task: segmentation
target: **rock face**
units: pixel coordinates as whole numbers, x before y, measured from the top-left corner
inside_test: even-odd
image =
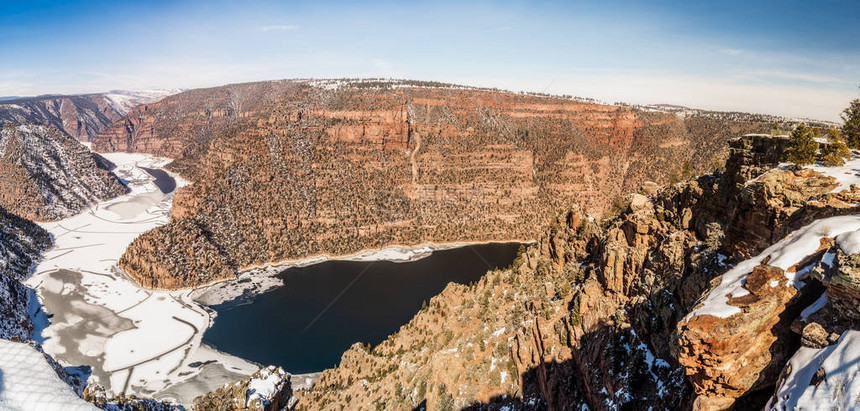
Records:
[[[589,409],[668,409],[762,407],[765,399],[748,397],[753,389],[773,386],[784,363],[797,346],[790,336],[790,324],[810,297],[790,286],[781,268],[760,264],[746,282],[749,295],[730,301],[745,313],[728,319],[695,317],[687,322],[686,315],[733,262],[760,251],[766,240],[806,225],[809,219],[852,212],[854,201],[843,202],[828,191],[835,187],[831,178],[814,173],[773,170],[780,156],[765,156],[772,144],[755,144],[751,137],[733,141],[726,173],[704,176],[644,195],[631,195],[626,212],[600,225],[575,211],[558,216],[535,245],[525,250],[510,269],[490,272],[474,286],[450,285],[409,323],[376,347],[353,346],[334,369],[324,371],[313,390],[297,393],[304,409],[338,409],[343,405],[366,410],[374,407],[446,409],[462,407],[473,409],[524,408],[577,409],[586,404]],[[826,241],[812,258],[819,258],[832,244]]]
[[[126,396],[123,394],[113,397],[108,396],[104,388],[100,386],[91,383],[85,387],[82,393],[83,399],[91,403],[101,409],[111,411],[183,411],[184,407],[178,406],[170,403],[152,399],[138,398],[134,396]]]
[[[295,406],[297,399],[292,395],[291,376],[282,369],[278,367],[269,366],[261,369],[249,377],[232,383],[228,383],[214,391],[206,394],[195,399],[193,409],[200,411],[269,411],[290,410]]]
[[[715,120],[706,116],[681,118],[665,113],[641,112],[631,108],[593,104],[564,99],[522,95],[487,90],[419,87],[411,83],[345,83],[336,88],[316,82],[282,82],[234,85],[186,92],[134,110],[127,118],[93,140],[95,150],[144,151],[177,159],[170,167],[195,183],[177,192],[171,223],[141,236],[125,253],[121,267],[142,285],[159,288],[189,287],[233,277],[237,270],[256,265],[323,254],[340,255],[389,245],[535,238],[557,210],[576,206],[597,216],[646,180],[664,181],[688,160],[700,170],[725,154],[724,141],[732,134],[770,127],[762,123]]]
[[[781,268],[764,265],[757,266],[748,278],[745,287],[751,294],[732,300],[728,303],[742,308],[744,315],[735,315],[725,319],[712,316],[696,316],[682,324],[680,334],[680,363],[687,368],[690,380],[699,393],[704,393],[697,401],[697,409],[723,409],[732,404],[734,399],[763,385],[773,384],[785,360],[792,354],[794,347],[786,343],[791,319],[782,315],[797,293],[795,288],[786,284],[786,278]],[[777,286],[771,286],[771,282],[776,282]]]
[[[7,123],[0,128],[0,204],[10,212],[35,220],[56,220],[76,214],[97,202],[126,193],[126,187],[107,169],[109,162],[91,152],[78,142],[61,131],[51,126]]]
[[[30,299],[29,290],[19,282],[29,276],[31,269],[39,258],[40,253],[50,246],[51,240],[47,232],[36,224],[9,213],[0,206],[0,338],[24,341],[29,340],[33,326],[29,318]]]
[[[116,91],[108,93],[64,96],[45,96],[14,99],[0,102],[0,125],[7,122],[49,125],[63,131],[79,141],[87,142],[127,114],[129,110],[138,104],[156,101],[174,91],[131,92]]]

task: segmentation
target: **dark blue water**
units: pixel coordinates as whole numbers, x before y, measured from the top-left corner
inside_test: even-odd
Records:
[[[343,352],[356,342],[378,344],[406,323],[419,311],[423,302],[440,293],[449,282],[465,284],[480,279],[489,269],[507,267],[513,262],[520,243],[506,243],[469,246],[455,249],[434,252],[431,256],[409,263],[330,261],[306,267],[288,269],[279,274],[286,285],[256,297],[250,304],[227,303],[211,307],[219,312],[213,326],[204,334],[203,342],[225,352],[262,364],[276,364],[293,373],[315,372],[337,365]]]
[[[176,189],[176,182],[174,178],[170,176],[167,172],[161,169],[156,169],[140,167],[156,179],[153,182],[160,190],[162,193],[167,194],[171,192]]]

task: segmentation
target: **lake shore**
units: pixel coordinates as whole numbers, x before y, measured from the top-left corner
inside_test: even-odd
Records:
[[[413,246],[399,245],[390,245],[380,249],[364,249],[355,253],[343,255],[335,255],[321,254],[300,259],[285,260],[261,266],[247,267],[240,271],[236,278],[221,280],[202,286],[191,289],[190,296],[193,300],[201,304],[209,306],[221,304],[239,298],[249,298],[264,293],[282,285],[282,280],[275,278],[281,272],[291,268],[304,267],[329,261],[386,261],[398,263],[404,263],[413,262],[430,256],[433,252],[447,250],[469,246],[497,244],[516,243],[527,245],[533,244],[535,240],[522,240],[512,239],[495,241],[435,243],[429,242]]]

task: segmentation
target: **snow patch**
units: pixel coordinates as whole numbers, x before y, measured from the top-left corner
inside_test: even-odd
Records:
[[[822,294],[814,303],[804,309],[801,313],[800,317],[801,321],[806,321],[809,316],[822,308],[826,305],[828,301],[826,295]]]
[[[0,409],[5,410],[98,410],[95,406],[86,402],[75,394],[70,386],[60,378],[48,362],[43,354],[27,344],[0,339],[0,376],[2,376],[2,385],[0,391]]]
[[[283,369],[270,366],[259,371],[259,377],[251,379],[248,386],[248,392],[245,404],[246,408],[250,407],[252,402],[257,398],[262,405],[270,403],[273,398],[283,387],[286,382],[285,373]]]
[[[838,186],[831,192],[839,192],[843,190],[849,190],[852,184],[860,186],[860,156],[852,154],[851,158],[842,166],[838,166],[832,167],[823,165],[818,163],[812,166],[806,167],[824,175],[836,178]]]
[[[788,362],[791,371],[778,387],[774,398],[769,401],[766,410],[841,410],[856,409],[860,395],[860,335],[860,331],[849,330],[844,332],[836,344],[820,349],[801,347]],[[819,370],[823,371],[822,379],[813,385],[813,379]]]
[[[860,231],[854,231],[850,232],[846,232],[836,236],[835,239],[841,250],[848,255],[860,253]],[[832,256],[831,261],[828,265],[832,267]]]
[[[699,308],[693,310],[686,317],[686,321],[697,315],[711,315],[722,318],[726,318],[742,311],[738,308],[727,304],[729,296],[736,298],[749,294],[747,290],[742,287],[753,268],[762,263],[766,257],[770,257],[768,264],[786,270],[817,250],[820,245],[820,239],[825,236],[831,237],[860,230],[860,215],[851,215],[820,219],[789,234],[784,239],[769,247],[757,256],[744,261],[738,264],[723,275],[720,283],[707,297]],[[799,274],[786,272],[785,275],[791,285],[798,289],[802,286],[797,279]]]

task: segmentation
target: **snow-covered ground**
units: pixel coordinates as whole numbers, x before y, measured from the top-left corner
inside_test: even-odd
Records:
[[[139,154],[116,153],[103,155],[118,166],[114,172],[132,189],[129,194],[102,203],[81,214],[56,222],[40,224],[54,237],[55,246],[45,253],[42,261],[25,284],[35,289],[45,312],[36,317],[38,328],[33,338],[41,341],[45,350],[65,366],[91,366],[91,376],[113,393],[123,392],[169,399],[186,403],[210,388],[255,372],[260,367],[246,361],[225,355],[200,344],[203,332],[211,325],[210,312],[189,298],[189,291],[165,292],[142,289],[120,274],[116,268],[119,258],[137,235],[168,222],[175,188],[162,173],[160,179],[145,171],[163,167],[170,160]],[[172,390],[175,386],[184,382],[184,389]],[[194,385],[186,382],[191,378],[198,378]],[[176,177],[177,187],[186,184]]]
[[[31,410],[96,410],[97,408],[78,397],[69,385],[61,379],[42,354],[28,344],[0,339],[0,410],[26,411]]]
[[[855,155],[842,166],[836,167],[830,167],[819,164],[814,165],[807,168],[811,169],[828,176],[835,177],[839,186],[832,191],[837,192],[849,189],[852,184],[856,185],[860,188],[860,157]]]

